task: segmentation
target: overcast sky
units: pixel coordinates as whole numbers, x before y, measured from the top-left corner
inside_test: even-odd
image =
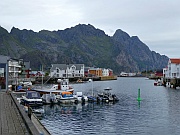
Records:
[[[107,35],[112,36],[117,29],[121,29],[126,32],[131,36],[138,36],[142,42],[144,42],[151,50],[171,58],[180,58],[180,0],[2,0],[0,3],[0,25],[4,28],[10,31],[13,26],[20,29],[25,29],[32,30],[36,32],[44,29],[52,31],[55,30],[64,30],[65,28],[69,28],[79,24],[90,24],[97,28],[103,30]]]

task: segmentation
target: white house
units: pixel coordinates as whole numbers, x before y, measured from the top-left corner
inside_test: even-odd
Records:
[[[109,69],[107,69],[103,68],[102,71],[102,76],[109,76]]]
[[[69,78],[80,77],[84,77],[84,64],[52,64],[52,66],[50,70],[50,77],[61,78]]]
[[[167,68],[164,68],[163,71],[163,76],[166,78],[170,78],[168,79],[175,78],[180,78],[180,58],[172,58],[174,59],[169,59]]]
[[[10,59],[8,60],[9,74],[9,78],[16,78],[20,75],[18,74],[22,72],[21,71],[23,64],[23,60],[21,59]]]

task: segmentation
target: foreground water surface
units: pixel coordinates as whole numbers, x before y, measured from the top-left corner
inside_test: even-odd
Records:
[[[102,104],[88,103],[84,105],[79,104],[77,105],[56,105],[52,106],[48,105],[43,106],[45,111],[44,117],[41,122],[48,130],[52,135],[87,135],[91,134],[106,135],[125,135],[129,134],[136,135],[134,134],[143,135],[180,135],[180,90],[176,90],[168,88],[161,86],[153,86],[154,81],[143,78],[118,78],[117,80],[109,81],[100,81],[78,84],[73,84],[75,91],[81,91],[85,94],[90,94],[93,87],[94,93],[102,91],[107,87],[112,87],[112,93],[116,94],[120,98],[119,102],[112,104]],[[141,91],[142,102],[137,102],[138,89],[142,90]]]

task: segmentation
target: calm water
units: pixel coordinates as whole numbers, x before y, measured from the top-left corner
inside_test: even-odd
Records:
[[[41,121],[43,125],[47,128],[52,135],[87,135],[91,134],[106,135],[124,135],[129,134],[136,135],[134,134],[143,135],[180,135],[180,90],[176,90],[168,88],[161,86],[153,86],[154,80],[147,80],[144,78],[119,78],[114,81],[100,81],[91,83],[75,84],[73,86],[76,91],[81,91],[86,94],[91,93],[92,85],[95,91],[103,91],[104,88],[108,87],[112,87],[112,93],[114,93],[119,97],[120,101],[115,104],[100,104],[100,105],[89,103],[82,106],[81,104],[68,106],[62,106],[58,105],[50,106],[48,105],[44,106],[45,112],[45,117]],[[141,90],[141,95],[142,101],[139,103],[136,101],[139,87]]]

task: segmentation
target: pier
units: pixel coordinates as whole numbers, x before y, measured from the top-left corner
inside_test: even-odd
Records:
[[[0,135],[50,135],[50,134],[43,126],[33,114],[32,115],[32,120],[30,120],[28,116],[21,106],[15,98],[12,93],[7,93],[6,90],[1,90],[0,88]]]
[[[165,87],[168,82],[170,83],[170,87],[173,88],[177,89],[175,88],[180,87],[180,78],[164,78],[163,81]]]

